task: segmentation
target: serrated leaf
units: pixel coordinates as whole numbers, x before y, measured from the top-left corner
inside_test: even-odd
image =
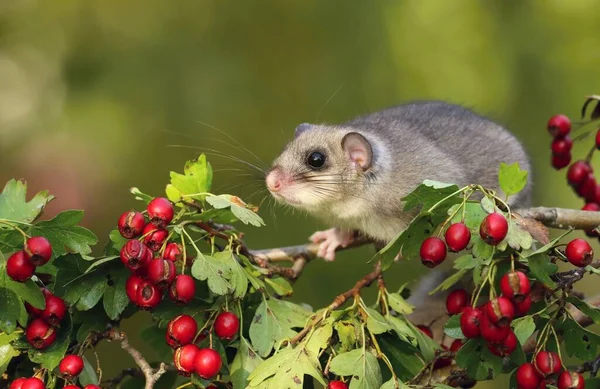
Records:
[[[467,369],[468,376],[478,381],[492,379],[502,370],[502,359],[492,354],[482,339],[472,339],[465,343],[458,352],[456,356],[456,363],[462,368]]]
[[[183,199],[192,200],[190,199],[203,200],[206,194],[210,189],[212,181],[212,167],[207,161],[205,155],[201,154],[196,160],[187,161],[184,168],[184,174],[180,174],[175,172],[170,172],[171,183],[167,185],[166,192],[167,197],[173,202],[177,203]]]
[[[248,278],[243,268],[239,263],[231,250],[223,250],[225,251],[218,252],[214,254],[214,258],[226,264],[230,270],[230,284],[232,289],[232,293],[235,298],[243,298],[247,292],[248,286]]]
[[[289,282],[285,278],[281,277],[277,277],[275,278],[265,278],[264,280],[267,285],[272,288],[276,295],[284,297],[291,296],[293,293],[293,288]]]
[[[421,206],[426,211],[438,202],[451,195],[459,190],[458,186],[451,184],[445,184],[430,180],[426,180],[401,200],[404,201],[404,212],[408,211],[416,207]],[[447,200],[450,204],[448,207],[460,201],[457,193],[457,196],[451,197]]]
[[[484,212],[488,214],[496,212],[496,208],[497,208],[493,200],[486,196],[485,196],[481,199],[480,203],[481,207]]]
[[[5,373],[6,368],[13,358],[19,355],[21,353],[15,349],[11,343],[18,338],[19,334],[15,333],[12,334],[0,333],[0,377]]]
[[[1,257],[0,260],[0,330],[9,334],[13,332],[16,328],[18,320],[24,327],[27,323],[27,316],[25,316],[25,320],[23,322],[23,313],[25,310],[23,305],[17,295],[7,284],[8,276],[6,275],[5,262]]]
[[[387,296],[388,302],[391,308],[397,313],[407,315],[413,313],[414,307],[403,298],[400,294],[396,293],[388,293]]]
[[[567,319],[556,326],[558,332],[564,336],[564,343],[565,349],[568,355],[583,360],[591,360],[595,358],[597,354],[596,351],[600,343],[600,336],[583,328],[575,320]]]
[[[470,270],[482,265],[484,261],[481,257],[474,257],[470,254],[466,254],[459,257],[453,262],[453,267],[458,270],[464,269],[462,270]]]
[[[432,234],[437,224],[433,214],[427,213],[421,213],[413,220],[406,230],[401,233],[378,252],[375,258],[381,259],[382,263],[382,269],[385,270],[392,264],[395,257],[401,252],[403,259],[411,260],[420,258],[420,247],[423,241]]]
[[[388,331],[392,329],[392,328],[388,322],[381,314],[370,308],[366,308],[366,312],[368,316],[367,319],[367,329],[374,334],[380,334]]]
[[[317,356],[304,348],[298,347],[297,349],[289,348],[280,351],[270,358],[261,363],[250,375],[248,388],[263,388],[302,389],[305,375],[309,375],[313,377],[323,385],[326,385],[321,372],[321,367]]]
[[[241,337],[239,347],[230,369],[233,387],[238,388],[243,388],[247,387],[247,382],[248,378],[255,368],[264,361],[254,352],[245,338]]]
[[[334,327],[337,333],[338,338],[341,344],[341,351],[353,349],[356,343],[357,339],[356,333],[356,329],[354,325],[351,321],[335,321]]]
[[[95,306],[100,300],[103,296],[108,286],[107,279],[96,278],[96,282],[92,285],[88,285],[89,289],[85,293],[81,294],[75,306],[78,310],[83,311],[89,310]]]
[[[500,187],[507,197],[518,193],[524,189],[527,183],[528,171],[522,170],[517,162],[510,165],[501,162],[498,175]]]
[[[198,255],[193,264],[191,270],[194,277],[202,281],[206,280],[211,291],[218,295],[224,295],[228,293],[231,288],[231,283],[227,280],[231,279],[231,268],[223,261],[211,256],[205,255],[198,251]]]
[[[111,320],[116,320],[129,304],[129,299],[126,292],[125,287],[129,274],[124,270],[117,273],[111,273],[112,279],[112,285],[107,286],[103,298],[103,305],[106,313]]]
[[[54,330],[58,331],[56,339],[52,345],[47,350],[42,350],[30,349],[28,353],[31,361],[40,365],[48,370],[52,370],[57,367],[67,351],[70,341],[70,336],[72,328],[72,321],[69,313],[61,322],[61,327]]]
[[[315,355],[319,355],[320,351],[328,346],[331,338],[333,334],[333,327],[330,323],[325,323],[317,328],[310,336],[309,340],[306,343],[306,349],[310,351]]]
[[[521,318],[515,319],[511,324],[514,333],[518,340],[521,345],[525,344],[526,342],[531,336],[534,332],[536,327],[532,316],[526,316]]]
[[[401,380],[408,380],[414,377],[425,366],[419,356],[419,352],[414,346],[395,337],[390,334],[385,334],[376,337],[382,352],[388,357],[388,358],[392,364],[397,375]]]
[[[494,246],[489,245],[482,240],[478,233],[477,235],[472,235],[472,239],[471,241],[473,245],[473,255],[476,257],[484,259],[484,260],[489,259],[493,256],[494,250]]]
[[[478,233],[480,225],[483,220],[487,215],[487,214],[482,207],[478,202],[469,201],[464,204],[464,209],[455,213],[458,208],[462,206],[462,204],[456,204],[447,210],[448,215],[455,214],[450,222],[455,223],[463,222],[471,232],[473,236],[474,235],[478,236]],[[463,218],[463,211],[464,213],[464,221]]]
[[[444,326],[444,333],[450,337],[456,339],[465,339],[464,335],[461,328],[460,321],[462,314],[451,316]]]
[[[23,181],[11,179],[6,184],[0,196],[0,219],[4,219],[26,223],[31,223],[40,215],[47,203],[54,199],[54,196],[50,195],[48,191],[44,191],[38,192],[28,203],[26,200],[27,184]]]
[[[391,326],[393,330],[399,338],[406,342],[410,343],[416,346],[418,341],[414,338],[414,334],[412,330],[408,325],[405,320],[399,317],[395,317],[387,314],[386,319]]]
[[[253,210],[249,209],[250,206],[243,201],[239,197],[225,194],[219,196],[214,195],[206,198],[206,201],[216,209],[230,208],[231,212],[241,221],[245,224],[250,224],[259,227],[265,225],[261,217],[256,214]]]
[[[87,358],[83,355],[84,366],[83,370],[79,376],[79,383],[81,386],[92,385],[98,385],[99,383],[98,377],[95,369],[91,364]]]
[[[403,389],[410,388],[404,384],[397,379],[392,378],[388,381],[387,381],[382,385],[380,389]]]
[[[420,350],[422,354],[424,359],[428,362],[434,359],[435,354],[435,350],[439,348],[439,346],[434,340],[430,338],[426,335],[420,330],[411,323],[409,321],[408,324],[413,331],[413,335],[416,339]]]
[[[382,384],[382,378],[380,368],[376,357],[365,349],[362,348],[339,354],[331,360],[330,371],[338,375],[345,376],[352,376],[350,383],[350,388],[355,389],[379,389]]]
[[[527,259],[530,270],[534,277],[541,282],[550,287],[554,287],[555,282],[549,277],[558,271],[558,266],[550,262],[548,255],[544,254],[535,254]]]
[[[51,220],[37,222],[31,229],[32,235],[40,235],[46,237],[52,245],[54,258],[69,253],[74,253],[87,254],[91,253],[91,247],[97,243],[98,239],[92,232],[85,228],[77,225],[83,219],[83,211],[77,210],[69,210],[61,213]]]
[[[568,297],[566,301],[572,304],[583,313],[591,319],[596,324],[600,323],[600,309],[590,305],[587,302],[576,297]]]
[[[509,222],[509,229],[507,234],[506,241],[510,247],[517,251],[522,249],[527,250],[531,248],[533,243],[533,239],[530,233],[521,228],[519,224],[515,222],[515,218],[511,218]]]

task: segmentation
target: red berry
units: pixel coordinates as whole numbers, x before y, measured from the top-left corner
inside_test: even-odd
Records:
[[[9,389],[22,389],[23,385],[27,379],[28,378],[22,377],[13,381],[10,386]]]
[[[348,385],[341,381],[337,381],[330,381],[328,384],[327,389],[348,389]]]
[[[595,139],[596,148],[599,149],[600,149],[600,129],[598,129],[596,134]]]
[[[147,268],[147,276],[149,281],[153,283],[158,287],[163,290],[167,288],[175,279],[176,274],[174,262],[161,258],[157,258],[150,261]]]
[[[494,324],[503,327],[508,326],[514,317],[514,305],[508,298],[504,297],[498,297],[488,302],[485,306],[485,313],[490,320]]]
[[[498,326],[494,324],[485,312],[480,319],[480,325],[481,337],[489,343],[499,343],[503,341],[508,335],[511,330],[509,326]]]
[[[153,224],[149,224],[143,229],[144,243],[153,251],[159,251],[168,236],[168,232],[166,229],[157,227]]]
[[[196,355],[195,362],[195,372],[202,378],[206,379],[210,379],[217,375],[221,368],[222,364],[222,360],[218,352],[213,349],[207,348],[203,348],[198,351]]]
[[[446,246],[444,242],[440,239],[436,237],[428,237],[422,244],[420,250],[420,254],[422,263],[427,267],[432,268],[438,265],[444,261],[446,257]]]
[[[553,374],[557,374],[561,371],[562,367],[562,363],[559,356],[556,352],[542,351],[536,355],[534,365],[539,374],[543,377],[546,377]]]
[[[461,329],[466,338],[476,338],[480,336],[480,323],[482,315],[482,311],[476,308],[467,307],[463,311],[460,321]]]
[[[470,230],[462,223],[455,223],[450,226],[447,230],[445,234],[445,240],[449,250],[454,252],[458,252],[466,248],[470,240],[471,236]]]
[[[587,178],[588,174],[592,172],[591,166],[587,162],[579,160],[573,163],[569,168],[567,172],[567,177],[568,183],[572,186],[576,188],[582,185]]]
[[[576,192],[588,202],[595,201],[596,195],[597,182],[593,173],[589,173],[581,185],[576,188]]]
[[[84,362],[82,358],[77,355],[72,354],[70,355],[66,355],[61,361],[59,365],[59,369],[61,376],[65,379],[70,379],[79,375],[83,370],[84,366]]]
[[[97,385],[91,384],[89,384],[85,386],[84,389],[101,389],[101,387]]]
[[[570,163],[572,159],[572,157],[570,153],[569,153],[562,155],[558,156],[554,155],[552,156],[551,163],[554,169],[559,170],[569,166]]]
[[[40,316],[43,320],[44,319],[53,326],[57,327],[65,316],[67,309],[66,305],[63,299],[60,298],[51,294],[47,294],[45,297],[45,308],[42,312]]]
[[[167,259],[174,262],[182,258],[182,250],[180,245],[176,243],[172,242],[171,242],[166,245],[166,246],[165,250],[163,254],[163,258]]]
[[[488,344],[489,350],[495,355],[500,357],[504,357],[510,355],[516,348],[518,344],[518,341],[514,333],[511,330],[508,335],[502,342],[496,343],[492,343]]]
[[[239,320],[237,316],[233,313],[229,312],[221,312],[216,318],[214,324],[214,329],[216,334],[219,338],[228,340],[233,338],[237,334],[239,330]]]
[[[125,287],[127,295],[130,301],[136,303],[137,296],[137,292],[140,285],[146,281],[142,278],[134,274],[131,274],[127,280],[126,283]]]
[[[126,238],[129,239],[135,238],[141,235],[142,232],[146,225],[144,217],[142,213],[134,211],[128,211],[121,215],[118,221],[118,229],[121,235]]]
[[[565,251],[565,255],[570,263],[578,267],[584,267],[590,264],[593,258],[594,253],[592,248],[586,240],[577,238],[567,244]]]
[[[469,304],[470,297],[468,293],[463,289],[459,289],[453,291],[448,294],[446,301],[446,305],[447,311],[449,315],[455,315],[461,313],[465,307]]]
[[[188,344],[183,346],[176,349],[174,355],[174,364],[178,371],[184,375],[188,376],[194,371],[195,365],[195,361],[199,348],[194,344]]]
[[[26,337],[28,341],[34,348],[39,349],[45,349],[49,347],[55,340],[57,335],[55,329],[42,319],[37,318],[30,322],[26,329]]]
[[[503,276],[500,282],[500,289],[505,297],[513,300],[513,302],[521,302],[526,296],[530,291],[531,286],[528,278],[523,272],[519,271],[511,271]]]
[[[450,347],[450,351],[454,352],[458,352],[462,347],[463,345],[463,341],[459,339],[455,339],[457,340],[454,340]]]
[[[530,363],[523,363],[517,370],[516,375],[516,379],[517,385],[519,389],[538,389],[539,385],[542,380],[538,375],[534,366]]]
[[[571,124],[570,120],[567,116],[560,114],[551,117],[548,122],[547,129],[554,138],[567,136],[571,130]]]
[[[197,324],[194,318],[188,315],[179,315],[172,319],[168,324],[166,334],[166,341],[171,347],[176,348],[191,343],[196,335],[198,329]]]
[[[9,257],[6,263],[6,271],[8,276],[13,280],[19,282],[25,282],[31,278],[35,271],[35,266],[32,262],[28,260],[24,251],[18,251]]]
[[[582,208],[582,210],[587,211],[596,211],[594,212],[600,211],[600,207],[597,203],[593,202],[588,202],[590,203],[586,203]]]
[[[44,237],[40,236],[36,236],[28,239],[25,244],[24,250],[27,258],[36,266],[41,266],[47,263],[51,259],[52,253],[52,248],[50,242]]]
[[[123,246],[120,252],[120,257],[123,264],[129,269],[133,271],[140,269],[144,267],[149,263],[152,258],[152,253],[147,246],[143,243],[137,240],[130,240]]]
[[[508,232],[508,223],[506,219],[503,214],[497,213],[492,213],[485,217],[480,226],[480,235],[483,240],[488,244],[494,246],[498,245],[506,236]]]
[[[20,388],[23,389],[46,389],[44,382],[40,379],[36,377],[31,377],[33,378],[28,378],[25,380]]]
[[[430,338],[433,338],[433,333],[431,329],[427,326],[423,325],[417,325],[416,327],[423,333]]]
[[[146,310],[150,310],[156,307],[160,302],[162,298],[162,294],[160,290],[153,284],[145,280],[138,285],[136,297],[135,301],[137,305],[141,308]]]
[[[196,285],[193,278],[187,275],[182,274],[175,277],[175,281],[171,285],[169,289],[169,295],[173,301],[179,304],[186,304],[194,298]]]
[[[555,156],[561,156],[570,154],[570,151],[572,148],[573,141],[567,136],[563,138],[558,138],[554,139],[551,145],[552,154]]]
[[[524,299],[520,302],[514,302],[515,313],[515,317],[519,317],[527,315],[532,304],[532,300],[530,295],[528,295],[524,297]]]
[[[154,224],[159,227],[164,227],[169,224],[172,220],[174,215],[174,209],[172,203],[168,199],[159,197],[154,199],[148,204],[147,208],[148,214],[150,218],[150,222]]]
[[[565,370],[558,378],[557,385],[558,389],[585,389],[585,381],[583,377],[579,373],[575,372],[570,372]]]
[[[35,318],[40,316],[43,310],[44,309],[41,309],[37,308],[26,302],[24,303],[27,312],[30,316]]]

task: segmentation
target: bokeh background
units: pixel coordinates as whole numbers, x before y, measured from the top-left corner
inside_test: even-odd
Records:
[[[593,0],[482,1],[412,0],[331,1],[85,0],[0,0],[0,182],[13,177],[27,179],[31,190],[50,189],[58,198],[48,209],[48,216],[68,207],[86,209],[85,224],[105,240],[120,213],[136,205],[127,188],[134,185],[156,195],[162,194],[170,170],[181,170],[184,162],[205,148],[214,150],[209,157],[216,171],[215,192],[231,192],[259,203],[266,197],[260,175],[230,157],[257,163],[253,156],[232,143],[231,136],[268,165],[290,138],[296,125],[302,122],[340,122],[361,114],[414,99],[442,99],[466,105],[505,124],[521,139],[532,155],[536,204],[571,207],[582,206],[564,183],[564,173],[552,171],[545,123],[551,114],[560,113],[576,116],[585,95],[600,92],[597,2]],[[336,263],[312,262],[296,285],[295,299],[322,306],[368,271],[369,249],[342,254]],[[263,229],[247,228],[246,237],[250,246],[260,248],[303,243],[312,231],[323,226],[301,214],[288,212],[265,201],[261,213],[268,225]],[[105,376],[111,376],[131,362],[116,345],[101,345]],[[419,264],[401,264],[388,271],[388,283],[396,287],[419,276],[424,271]],[[152,355],[142,339],[134,338],[133,343]],[[143,318],[137,318],[125,325],[132,332]],[[575,147],[575,155],[584,156],[587,145]]]

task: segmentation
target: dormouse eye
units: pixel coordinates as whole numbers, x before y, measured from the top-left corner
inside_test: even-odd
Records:
[[[324,154],[320,152],[313,152],[308,156],[307,161],[307,163],[311,168],[318,169],[322,168],[325,164],[326,158]]]

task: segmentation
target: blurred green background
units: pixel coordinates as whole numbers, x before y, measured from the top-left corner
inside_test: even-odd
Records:
[[[78,1],[0,0],[0,181],[25,177],[33,191],[48,188],[59,198],[48,209],[49,216],[65,208],[85,208],[85,224],[104,239],[121,212],[136,205],[127,188],[134,185],[156,195],[162,194],[170,170],[181,170],[184,162],[200,153],[199,146],[255,163],[252,156],[231,145],[230,135],[268,164],[290,138],[296,125],[302,122],[340,122],[371,111],[415,99],[442,99],[469,106],[505,124],[522,140],[533,157],[536,204],[571,207],[582,206],[564,183],[564,173],[550,169],[549,137],[544,129],[548,117],[556,112],[576,116],[585,95],[599,92],[597,30],[597,2],[592,0],[482,1],[413,0],[409,1],[204,1],[94,0]],[[336,263],[313,262],[297,283],[295,299],[317,306],[325,304],[368,271],[371,251],[366,249],[340,255]],[[286,212],[265,200],[261,212],[269,226],[261,229],[246,228],[247,243],[255,248],[300,244],[320,225],[301,214]],[[260,177],[245,166],[212,154],[209,158],[216,171],[215,192],[232,192],[260,204],[266,194]],[[101,345],[104,373],[109,377],[131,362],[116,345]],[[423,270],[419,264],[401,264],[388,271],[387,281],[393,288],[417,277]],[[588,145],[575,147],[575,157],[584,155]],[[133,343],[149,353],[141,339],[134,337]],[[126,324],[131,331],[140,324],[140,319]]]

